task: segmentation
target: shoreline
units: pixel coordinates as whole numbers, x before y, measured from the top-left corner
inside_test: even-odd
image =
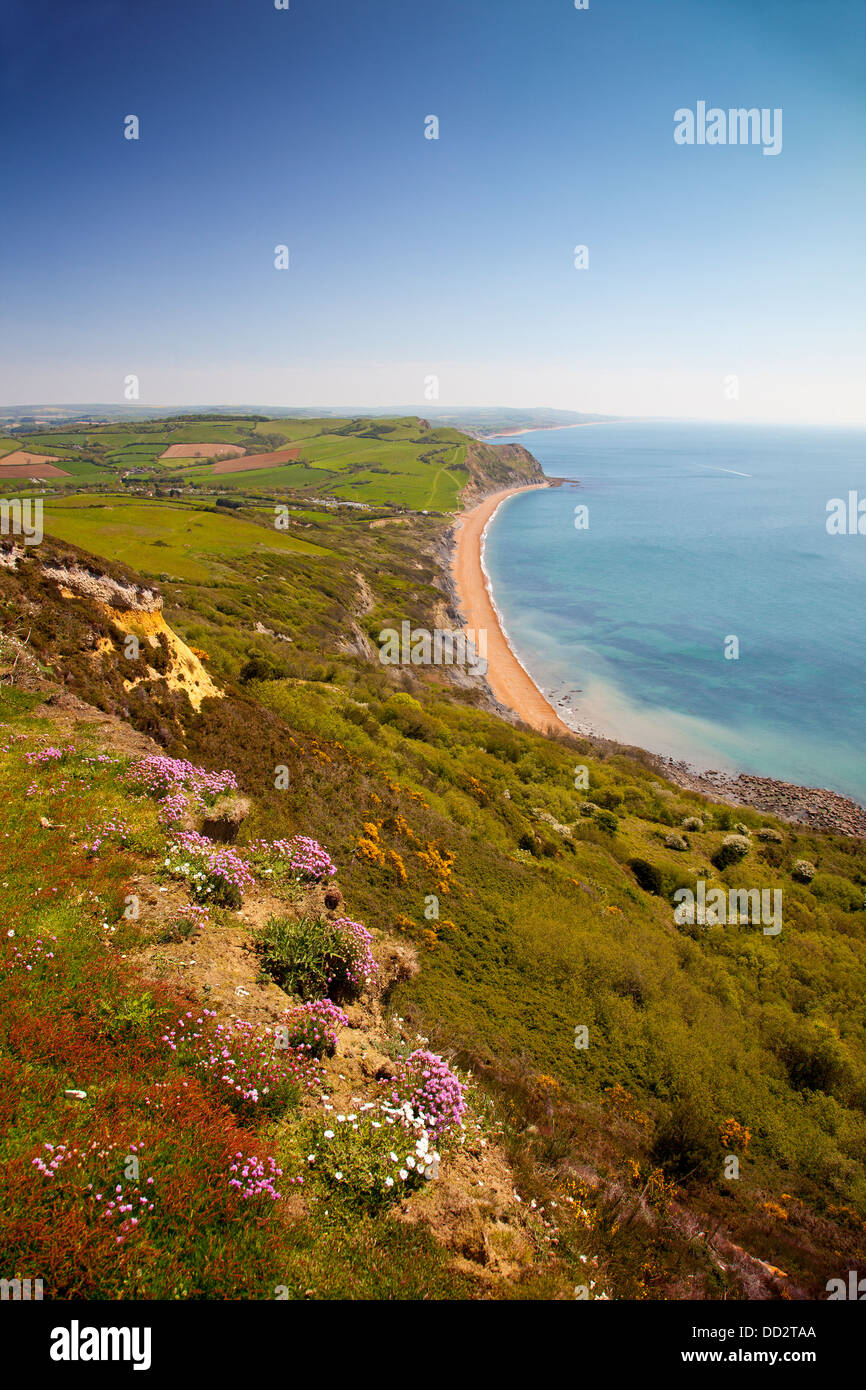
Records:
[[[637,747],[589,730],[580,732],[566,724],[512,650],[492,593],[492,587],[484,561],[484,548],[487,531],[501,505],[516,494],[557,485],[552,479],[544,482],[498,491],[456,517],[450,559],[451,576],[465,629],[487,631],[487,666],[486,681],[496,700],[537,732],[583,738],[602,745],[615,743],[624,750]],[[814,788],[736,770],[709,773],[681,760],[639,749],[652,759],[660,774],[681,787],[731,805],[748,806],[788,822],[866,839],[866,808],[845,795],[826,788]]]
[[[455,542],[451,558],[452,575],[465,628],[475,631],[484,630],[487,634],[487,665],[486,680],[496,699],[511,710],[528,725],[540,732],[572,733],[521,664],[509,643],[491,593],[491,588],[484,564],[484,543],[487,529],[499,507],[511,497],[519,493],[549,487],[549,481],[500,491],[491,495],[457,517],[454,530]]]

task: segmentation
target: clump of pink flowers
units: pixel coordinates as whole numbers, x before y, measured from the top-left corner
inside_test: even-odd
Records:
[[[235,1155],[229,1170],[233,1176],[229,1179],[229,1186],[237,1190],[238,1195],[244,1199],[264,1197],[274,1201],[280,1200],[282,1195],[275,1187],[275,1181],[283,1176],[283,1171],[277,1165],[273,1157],[267,1156],[260,1159],[257,1155],[246,1156],[239,1150]],[[303,1176],[288,1178],[290,1184],[303,1184]]]
[[[288,1038],[289,1047],[317,1058],[333,1055],[337,1041],[337,1029],[348,1025],[348,1018],[344,1011],[329,999],[305,1003],[286,1011]]]
[[[409,1106],[414,1115],[422,1117],[427,1130],[437,1137],[460,1124],[467,1108],[462,1083],[443,1058],[427,1050],[418,1049],[399,1062],[393,1084],[392,1099],[395,1106],[402,1107]]]
[[[185,760],[174,759],[160,754],[151,754],[128,767],[125,780],[131,788],[150,796],[160,803],[159,818],[163,824],[178,824],[189,811],[203,812],[222,793],[239,788],[235,774],[231,770],[208,771]]]
[[[183,1063],[191,1067],[239,1113],[249,1115],[262,1111],[278,1112],[295,1099],[301,1090],[309,1091],[321,1084],[320,1070],[310,1056],[291,1049],[279,1048],[276,1037],[248,1022],[235,1019],[232,1024],[215,1024],[215,1011],[204,1010],[197,1018],[188,1010],[162,1039]]]
[[[66,756],[75,754],[75,747],[68,745],[62,748],[51,746],[35,751],[25,751],[24,756],[28,765],[39,764],[46,764],[63,760]]]
[[[268,858],[276,858],[285,863],[293,875],[301,881],[318,882],[337,873],[336,866],[324,848],[315,840],[309,837],[298,835],[290,839],[270,842],[262,840],[255,841],[248,847],[253,854]]]
[[[38,936],[31,941],[18,943],[15,937],[14,929],[9,929],[6,934],[5,948],[2,960],[3,965],[7,971],[19,970],[30,974],[35,965],[55,958],[55,953],[52,947],[56,945],[58,939],[54,935],[44,938]]]
[[[97,854],[103,843],[107,840],[114,839],[122,845],[127,844],[131,835],[131,831],[127,823],[118,817],[103,822],[97,829],[93,841],[89,842],[82,842],[82,847],[88,854],[93,855]]]
[[[349,991],[355,993],[360,992],[371,984],[377,968],[371,949],[372,935],[361,923],[342,917],[333,920],[332,926],[339,941],[339,953],[342,959],[338,978],[332,975],[329,985],[336,982],[341,988],[348,987]]]
[[[215,903],[230,907],[238,907],[242,904],[244,893],[254,885],[255,880],[249,865],[232,846],[215,844],[197,831],[179,832],[169,846],[164,865],[173,877],[185,880],[193,897],[200,903]]]

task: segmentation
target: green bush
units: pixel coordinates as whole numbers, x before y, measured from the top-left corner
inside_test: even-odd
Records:
[[[639,858],[634,858],[628,861],[628,865],[634,874],[640,887],[651,894],[660,895],[663,889],[663,876],[658,868],[646,860]]]
[[[727,835],[713,857],[712,861],[716,868],[721,870],[740,861],[749,852],[750,842],[746,837],[738,834]]]
[[[690,1099],[681,1099],[675,1103],[671,1111],[657,1123],[651,1151],[653,1161],[668,1174],[681,1182],[709,1177],[719,1163],[718,1144],[707,1119],[707,1108]]]
[[[300,918],[272,917],[256,935],[255,946],[260,954],[263,969],[281,988],[306,1000],[316,1000],[328,997],[340,1002],[357,996],[372,971],[365,930],[343,919],[332,919],[305,915]]]

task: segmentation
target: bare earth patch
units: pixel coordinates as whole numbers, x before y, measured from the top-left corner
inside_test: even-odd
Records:
[[[230,458],[243,455],[245,451],[244,447],[220,443],[183,443],[170,446],[159,457],[163,459],[188,458]]]
[[[249,456],[240,463],[232,459],[215,463],[213,467],[213,473],[218,474],[236,473],[261,468],[275,467],[298,457],[300,453],[300,446],[296,446],[258,455]]]
[[[70,476],[66,471],[53,466],[58,456],[45,456],[22,450],[16,450],[0,459],[0,481],[4,477],[18,478],[31,477],[45,477]]]

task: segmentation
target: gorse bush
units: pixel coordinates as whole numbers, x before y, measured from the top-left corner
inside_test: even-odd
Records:
[[[307,1000],[317,1000],[327,996],[337,1002],[354,998],[371,983],[376,969],[370,946],[371,938],[364,926],[347,918],[333,919],[304,915],[299,918],[273,917],[256,935],[256,946],[261,956],[263,969],[285,990]]]
[[[745,857],[750,848],[750,840],[741,834],[732,834],[725,837],[721,845],[713,856],[712,863],[720,870],[738,862]]]

